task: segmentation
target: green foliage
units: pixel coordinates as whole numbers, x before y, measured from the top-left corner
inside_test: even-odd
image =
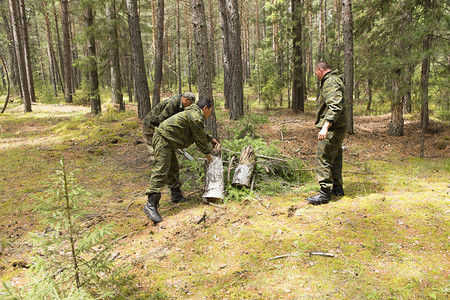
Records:
[[[234,153],[226,152],[223,153],[224,160],[230,161],[234,154],[238,159],[241,149],[249,145],[253,147],[257,155],[281,159],[272,159],[258,158],[255,173],[255,189],[269,195],[274,195],[288,190],[292,187],[310,179],[310,174],[301,171],[303,164],[301,160],[297,159],[288,159],[280,158],[279,150],[276,146],[276,142],[269,145],[261,138],[253,138],[249,136],[245,136],[244,138],[238,139],[225,140],[222,142],[224,148],[234,151]],[[249,191],[243,190],[236,192],[234,187],[228,184],[227,188],[228,198],[235,199],[241,199],[249,196]]]
[[[32,264],[28,272],[29,284],[23,288],[18,290],[13,289],[11,285],[5,284],[4,288],[9,294],[9,299],[46,299],[50,298],[67,299],[79,299],[110,298],[115,296],[119,292],[117,287],[124,276],[115,267],[111,259],[111,252],[113,244],[113,235],[111,226],[107,225],[102,226],[90,224],[86,209],[91,204],[89,200],[90,196],[82,187],[78,185],[72,173],[68,174],[63,159],[60,163],[61,169],[55,171],[54,180],[36,205],[34,211],[42,216],[41,222],[47,226],[43,233],[31,233],[31,240],[33,248]]]

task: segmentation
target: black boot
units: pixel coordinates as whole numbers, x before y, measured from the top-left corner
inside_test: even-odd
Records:
[[[157,209],[159,204],[159,201],[161,197],[161,193],[153,193],[148,195],[148,200],[145,206],[144,207],[144,212],[150,219],[156,223],[158,223],[162,221],[162,219]]]
[[[338,186],[337,185],[333,185],[333,187],[331,191],[332,194],[338,196],[344,196],[344,190],[342,185]]]
[[[171,188],[171,202],[173,203],[177,203],[186,202],[190,200],[188,199],[183,196],[180,188]]]
[[[316,205],[324,204],[329,202],[331,198],[331,190],[329,189],[321,188],[320,192],[316,195],[311,197],[309,197],[305,200],[307,200],[309,204]]]

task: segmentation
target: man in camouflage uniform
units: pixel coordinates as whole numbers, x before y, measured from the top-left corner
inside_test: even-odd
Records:
[[[193,103],[194,103],[196,99],[194,94],[190,92],[186,92],[181,95],[175,95],[163,101],[158,104],[144,117],[143,122],[143,131],[147,146],[150,157],[150,161],[153,162],[154,160],[154,150],[152,144],[152,140],[155,129],[157,127],[165,120],[174,115],[182,111],[187,107]]]
[[[315,205],[329,203],[332,194],[340,196],[344,195],[342,175],[342,143],[345,137],[347,121],[346,110],[346,104],[344,98],[344,86],[342,78],[339,76],[337,70],[332,71],[326,62],[321,61],[316,64],[315,72],[319,80],[321,80],[320,91],[320,95],[317,101],[317,118],[314,126],[320,129],[318,136],[319,141],[316,154],[315,163],[316,172],[320,186],[320,193],[314,196],[306,198],[308,202]]]
[[[181,184],[179,180],[179,167],[176,155],[175,150],[186,148],[195,143],[199,150],[205,154],[209,164],[213,160],[211,154],[212,148],[212,144],[220,144],[206,133],[204,121],[208,118],[212,111],[212,102],[208,99],[202,99],[196,105],[192,105],[188,107],[183,111],[169,118],[161,123],[155,130],[153,137],[153,142],[155,161],[152,171],[149,188],[145,192],[148,196],[148,201],[144,207],[144,211],[149,218],[156,223],[163,221],[157,209],[161,196],[160,192],[167,184],[171,190],[172,194],[171,201],[176,203],[187,200],[182,195],[180,188]]]

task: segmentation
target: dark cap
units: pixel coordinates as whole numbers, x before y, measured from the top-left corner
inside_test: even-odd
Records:
[[[190,100],[190,101],[195,102],[196,98],[194,94],[191,92],[185,92],[182,96]]]

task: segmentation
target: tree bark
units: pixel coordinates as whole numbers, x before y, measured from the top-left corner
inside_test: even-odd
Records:
[[[156,32],[155,49],[155,72],[154,83],[153,96],[152,103],[153,107],[160,103],[160,94],[163,74],[162,70],[163,66],[164,46],[164,39],[163,41],[164,33],[164,0],[158,0],[157,12],[156,29],[155,27]]]
[[[259,19],[259,0],[255,0],[256,10],[256,25],[255,23],[256,31],[256,42],[255,51],[256,63],[257,89],[258,103],[259,105],[261,101],[260,84],[260,72],[259,57],[260,37],[260,32],[259,28],[260,24]]]
[[[65,100],[66,103],[73,103],[72,94],[72,89],[73,91],[72,82],[72,72],[71,67],[72,61],[72,57],[70,41],[70,28],[69,17],[68,0],[61,0],[61,9],[62,27],[63,35],[64,61],[63,68],[64,72]]]
[[[59,80],[61,87],[63,93],[65,94],[65,80],[64,75],[65,77],[64,68],[64,55],[63,50],[60,33],[59,30],[59,24],[58,20],[59,20],[57,11],[55,3],[55,0],[52,0],[53,14],[55,25],[55,30],[57,46],[58,53],[59,59],[59,64],[60,68],[58,68],[58,72]],[[62,15],[61,18],[62,20]]]
[[[293,26],[292,30],[293,38],[293,51],[292,60],[293,64],[292,79],[292,108],[294,113],[304,112],[305,89],[304,82],[303,62],[302,39],[303,30],[302,27],[302,12],[303,14],[302,4],[301,0],[292,0],[292,20]]]
[[[108,4],[106,10],[106,14],[109,20],[110,24],[110,32],[109,36],[111,45],[110,52],[111,88],[112,98],[112,102],[119,105],[119,111],[124,111],[125,109],[122,91],[121,93],[122,86],[120,65],[119,56],[119,43],[117,27],[117,20],[116,11],[115,0],[111,0],[110,4]]]
[[[28,84],[29,93],[31,102],[36,102],[34,83],[33,74],[31,63],[31,56],[29,43],[28,30],[26,14],[25,4],[24,0],[19,0],[19,14],[21,22],[23,46],[24,48],[25,67]]]
[[[371,110],[372,96],[372,79],[370,78],[368,78],[366,82],[366,95],[368,100],[366,108],[367,111],[369,111]]]
[[[4,25],[4,27],[8,42],[8,50],[10,58],[10,73],[11,85],[16,86],[18,86],[19,83],[18,66],[14,45],[13,38],[10,26],[10,23],[11,19],[8,20],[8,13],[7,13],[2,4],[1,8],[2,12],[2,17]],[[2,2],[5,0],[1,0],[0,2]]]
[[[135,92],[135,97],[138,104],[138,117],[142,120],[151,109],[149,92],[146,74],[141,35],[137,5],[137,0],[126,0],[127,5],[130,42],[132,51],[133,61]]]
[[[198,77],[198,91],[199,99],[210,99],[214,103],[212,86],[211,63],[209,58],[208,37],[206,23],[204,3],[203,0],[191,0],[192,15],[192,19],[194,27],[194,34],[196,57]],[[214,106],[211,116],[206,121],[206,129],[209,130],[214,138],[218,139],[215,111]]]
[[[50,23],[47,11],[46,12],[47,6],[47,4],[45,0],[42,2],[43,6],[43,13],[45,25],[46,32],[47,48],[47,52],[49,61],[50,71],[50,77],[53,88],[55,97],[57,96],[57,88],[58,78],[57,74],[58,70],[57,63],[55,56],[55,53],[53,45],[53,40],[52,36]]]
[[[428,33],[425,37],[422,44],[422,51],[425,55],[422,61],[421,70],[421,91],[420,95],[421,99],[421,126],[423,131],[425,131],[429,125],[429,114],[428,103],[429,99],[428,91],[428,87],[430,68],[430,56],[429,51],[431,47],[432,39],[432,33]],[[424,0],[424,10],[427,16],[430,12],[432,4],[431,0]]]
[[[178,93],[181,94],[182,92],[182,84],[181,63],[181,45],[180,24],[180,0],[177,0],[176,8],[177,12],[177,62],[177,79]]]
[[[402,71],[399,69],[397,69],[394,74],[395,76],[392,83],[394,95],[393,98],[391,110],[391,121],[389,127],[388,134],[392,136],[404,136],[404,127],[403,110],[402,95],[400,92],[400,80]]]
[[[230,62],[231,58],[230,47],[230,43],[229,39],[230,33],[227,9],[226,8],[226,0],[218,0],[220,16],[221,29],[221,33],[223,49],[222,59],[224,75],[224,88],[225,108],[231,109],[232,105],[231,97],[230,93],[231,87],[231,71]]]
[[[96,115],[101,113],[101,107],[99,89],[98,71],[97,70],[96,54],[95,35],[93,29],[94,18],[91,4],[86,6],[84,10],[84,14],[86,27],[87,37],[88,37],[87,41],[88,65],[89,71],[90,91],[91,113]]]
[[[19,17],[19,13],[18,2],[14,0],[9,0],[9,5],[11,20],[12,34],[18,66],[20,85],[22,91],[24,107],[24,112],[31,112],[31,100],[29,92],[28,82],[26,72],[26,65],[21,33],[21,28],[20,30],[21,23]]]
[[[244,115],[244,110],[243,105],[244,101],[243,88],[242,63],[241,48],[241,29],[239,20],[238,1],[236,0],[227,0],[226,5],[228,16],[230,37],[229,38],[231,59],[230,64],[231,80],[230,95],[232,104],[230,110],[230,120],[236,120],[240,118]]]
[[[351,0],[342,0],[343,8],[343,25],[344,47],[344,75],[345,95],[344,95],[348,110],[347,114],[347,133],[352,134],[354,130],[353,127],[353,85],[354,75],[353,44],[353,20],[352,15]]]
[[[404,82],[405,90],[403,97],[403,112],[406,113],[411,113],[412,106],[411,99],[412,78],[412,75],[413,69],[410,65],[405,68],[405,73],[403,78]]]
[[[81,83],[81,71],[78,65],[73,65],[75,66],[71,66],[72,76],[72,93],[75,93],[77,89]],[[71,43],[72,47],[72,61],[77,61],[78,59],[78,54],[77,43],[73,42],[75,43]],[[71,25],[72,29],[70,32],[70,36],[71,40],[75,41],[76,39],[75,22],[71,21],[72,27]]]
[[[186,37],[187,59],[188,66],[188,76],[187,80],[188,80],[189,91],[192,91],[191,67],[192,61],[191,39],[191,30],[190,32],[191,27],[191,23],[189,19],[188,9],[186,4],[185,9],[185,17]]]
[[[209,22],[210,36],[209,34],[210,40],[210,48],[211,66],[212,78],[214,81],[215,75],[216,77],[215,62],[215,17],[213,8],[213,4],[212,0],[209,0]]]

